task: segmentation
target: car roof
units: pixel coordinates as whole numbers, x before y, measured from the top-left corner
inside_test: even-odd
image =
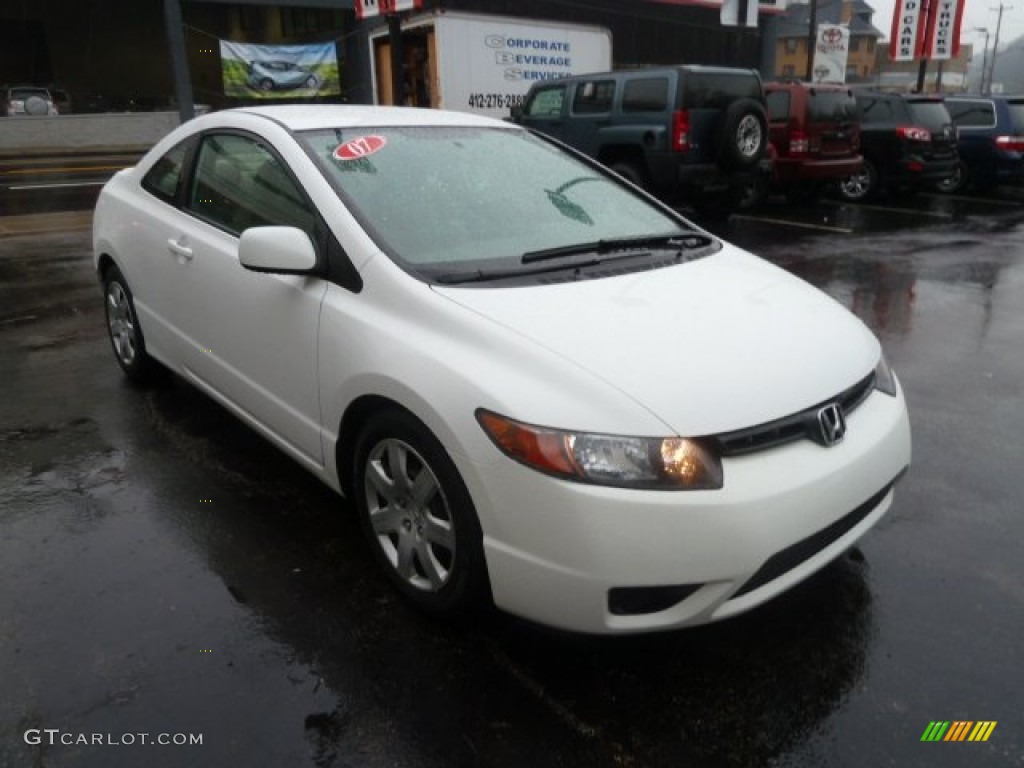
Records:
[[[223,111],[218,114],[245,113],[261,116],[274,121],[294,131],[365,126],[369,127],[430,126],[466,126],[516,128],[512,124],[491,118],[451,111],[405,107],[394,107],[351,105],[275,105],[273,106],[247,107]]]
[[[764,82],[765,89],[799,88],[808,90],[835,91],[853,92],[849,85],[838,83],[817,83],[793,80],[776,80]]]

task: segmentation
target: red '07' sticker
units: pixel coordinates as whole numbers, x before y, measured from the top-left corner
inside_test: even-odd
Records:
[[[333,155],[336,159],[345,161],[357,159],[371,155],[382,149],[387,143],[386,137],[378,135],[368,135],[357,137],[343,143],[334,150]]]

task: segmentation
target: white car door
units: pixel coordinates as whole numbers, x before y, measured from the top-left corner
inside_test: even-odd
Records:
[[[181,226],[170,246],[180,253],[184,266],[178,294],[182,304],[176,314],[180,328],[192,344],[184,365],[186,376],[257,425],[298,458],[319,467],[323,465],[317,373],[317,338],[320,307],[328,283],[316,276],[256,273],[242,267],[238,258],[239,234],[252,225],[295,225],[313,236],[317,216],[310,202],[276,156],[253,136],[228,132],[205,134],[198,148],[194,174],[186,194]]]

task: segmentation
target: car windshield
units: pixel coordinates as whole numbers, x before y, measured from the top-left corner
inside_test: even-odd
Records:
[[[352,128],[312,131],[301,134],[352,211],[383,250],[404,266],[426,277],[461,270],[528,270],[530,261],[525,255],[589,243],[689,234],[684,222],[657,208],[612,178],[529,133],[512,127],[408,127]]]
[[[908,103],[916,124],[935,132],[941,132],[945,126],[951,125],[952,121],[948,111],[943,103],[939,101],[919,101]]]
[[[33,96],[40,97],[45,99],[49,98],[49,94],[45,89],[37,88],[14,88],[11,92],[11,98],[17,100],[25,100]]]

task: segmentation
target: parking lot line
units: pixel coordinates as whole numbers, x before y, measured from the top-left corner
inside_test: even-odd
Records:
[[[954,218],[952,213],[903,208],[896,208],[887,206],[866,204],[827,200],[822,200],[823,203],[834,206],[849,206],[862,209],[901,214],[910,214],[938,218]]]
[[[748,221],[765,223],[831,232],[845,234],[852,234],[854,230],[848,228],[836,227],[805,222],[746,215],[744,214],[733,214],[731,218]]]
[[[999,206],[1020,207],[1024,201],[1009,199],[998,199],[984,198],[962,195],[938,194],[923,194],[919,193],[920,196],[932,199],[941,199],[993,205]]]

